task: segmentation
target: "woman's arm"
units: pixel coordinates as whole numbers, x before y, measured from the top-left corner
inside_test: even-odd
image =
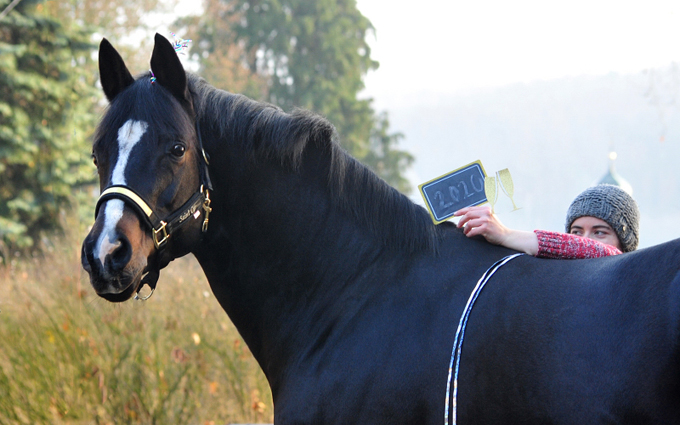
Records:
[[[464,234],[470,237],[480,235],[484,237],[490,243],[503,246],[509,248],[532,255],[536,255],[539,250],[539,244],[537,235],[533,232],[510,229],[502,224],[495,214],[492,215],[490,206],[476,206],[462,209],[453,214],[456,216],[462,217],[456,226],[463,227]]]
[[[489,242],[542,258],[576,259],[595,258],[612,255],[617,255],[622,253],[618,248],[602,243],[598,241],[570,234],[538,230],[533,232],[510,229],[504,226],[488,206],[467,207],[456,212],[454,216],[461,217],[457,227],[462,227],[465,234],[469,237],[481,235]]]
[[[575,235],[541,230],[536,230],[535,233],[537,237],[539,247],[536,256],[543,258],[574,259],[596,258],[613,255],[617,255],[622,253],[619,249],[613,246],[605,244],[595,240]]]

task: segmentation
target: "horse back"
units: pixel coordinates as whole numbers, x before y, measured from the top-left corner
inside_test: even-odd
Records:
[[[482,293],[471,315],[461,363],[460,408],[461,423],[680,423],[680,356],[678,351],[680,307],[680,239],[662,245],[619,256],[579,261],[537,259],[525,256],[510,263],[494,276]]]

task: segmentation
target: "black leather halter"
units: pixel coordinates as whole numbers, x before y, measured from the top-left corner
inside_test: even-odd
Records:
[[[159,250],[163,248],[173,232],[187,222],[189,218],[193,216],[198,217],[197,212],[202,208],[204,212],[204,219],[201,232],[206,232],[208,227],[209,215],[212,210],[210,206],[211,201],[209,197],[212,186],[208,169],[209,162],[203,146],[198,120],[196,118],[196,131],[201,157],[199,165],[200,183],[200,189],[178,209],[162,219],[157,215],[145,200],[130,187],[123,185],[111,185],[102,192],[95,207],[95,220],[102,204],[109,199],[120,199],[135,210],[144,220],[151,230],[155,247]]]

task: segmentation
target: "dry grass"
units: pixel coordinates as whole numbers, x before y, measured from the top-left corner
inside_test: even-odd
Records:
[[[78,245],[86,230],[81,229],[62,239],[43,258],[21,261],[0,270],[0,423],[101,424],[143,423],[148,424],[224,424],[238,422],[272,422],[271,395],[265,378],[232,324],[213,296],[200,268],[193,258],[178,259],[162,273],[156,292],[150,300],[111,304],[96,296],[80,266]]]

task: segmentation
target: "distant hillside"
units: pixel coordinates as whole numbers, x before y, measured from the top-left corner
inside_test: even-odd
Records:
[[[515,200],[522,210],[511,213],[507,198],[498,200],[497,211],[504,223],[517,228],[563,230],[566,208],[578,193],[601,178],[609,168],[608,152],[617,151],[616,169],[632,186],[642,213],[641,246],[649,246],[680,236],[680,108],[673,103],[679,88],[668,85],[672,75],[678,77],[677,70],[667,69],[633,75],[615,75],[581,77],[514,85],[496,89],[449,96],[427,95],[388,108],[393,129],[403,132],[406,137],[400,146],[416,156],[412,181],[416,185],[480,158],[488,174],[509,167],[515,182],[516,191]],[[419,192],[411,197],[420,202]]]

